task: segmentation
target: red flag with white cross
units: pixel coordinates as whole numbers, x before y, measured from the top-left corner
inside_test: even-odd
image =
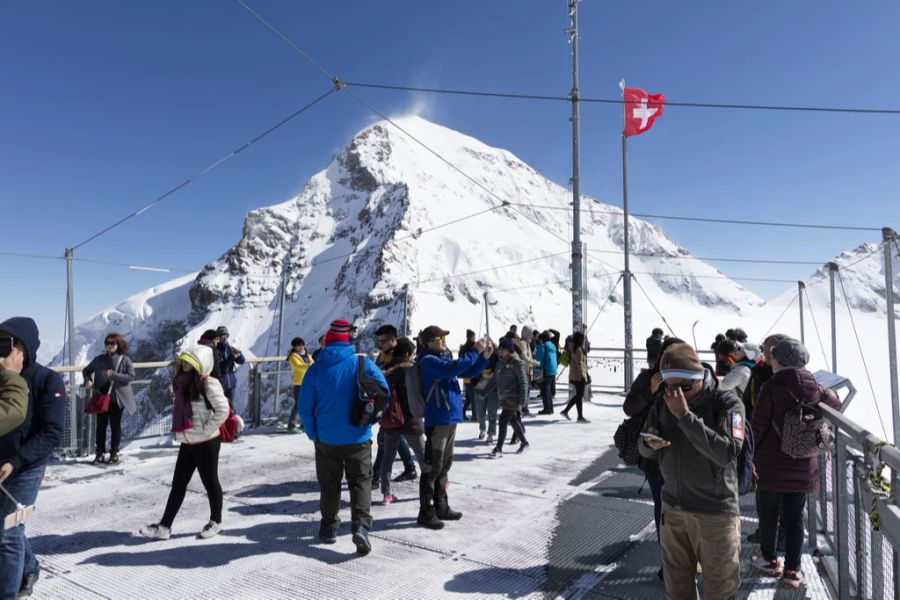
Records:
[[[642,89],[625,87],[623,91],[624,97],[624,120],[625,124],[624,133],[626,137],[638,135],[649,130],[656,119],[663,114],[663,108],[666,100],[664,94],[649,94]]]

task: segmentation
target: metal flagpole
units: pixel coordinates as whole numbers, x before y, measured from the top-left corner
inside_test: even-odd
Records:
[[[587,262],[588,258],[587,245],[585,241],[582,252],[583,258],[582,262],[583,266],[582,277],[582,320],[577,331],[582,331],[586,336],[587,332],[586,329],[587,325],[586,323],[588,319],[587,311],[589,290],[588,289],[588,266]]]
[[[485,290],[484,294],[485,316],[485,334],[488,339],[490,339],[489,320],[489,292]]]
[[[74,349],[74,337],[75,333],[74,320],[74,291],[73,270],[74,250],[67,248],[64,253],[67,270],[67,349],[69,357],[69,366],[74,366],[75,362]],[[69,375],[70,434],[71,438],[70,444],[78,450],[78,423],[76,374],[73,370]]]
[[[571,264],[572,284],[572,331],[577,331],[583,322],[582,291],[582,249],[580,231],[580,182],[579,117],[578,58],[578,32],[577,9],[578,0],[568,0],[568,8],[571,24],[567,31],[572,48],[572,67],[573,87],[570,95],[572,106],[573,164],[572,186],[573,192],[573,230]]]
[[[632,292],[630,267],[628,203],[627,154],[627,139],[623,128],[622,139],[623,192],[624,228],[624,265],[623,280],[624,302],[624,332],[625,342],[624,385],[626,392],[630,389],[630,386],[634,379],[633,374],[632,303]]]
[[[831,316],[832,357],[832,372],[837,374],[837,350],[836,327],[836,305],[835,282],[835,277],[839,266],[833,262],[829,262],[826,266],[828,267],[830,279],[830,294]]]
[[[409,315],[408,311],[409,307],[409,285],[405,284],[403,288],[404,299],[403,302],[403,326],[402,331],[404,336],[410,335],[409,320]]]
[[[282,269],[281,292],[279,300],[279,325],[277,339],[277,353],[283,352],[282,344],[284,321],[284,310],[286,295],[286,286],[288,266],[288,257],[286,256],[283,262]],[[281,377],[281,361],[278,360],[276,370],[276,380],[275,403],[276,415],[278,408],[278,401],[280,397]]]
[[[800,322],[800,340],[805,346],[804,312],[803,305],[803,296],[805,288],[805,285],[803,281],[798,281],[799,306]]]
[[[883,231],[885,262],[886,298],[887,306],[888,340],[889,350],[889,367],[892,403],[892,408],[894,443],[897,444],[900,439],[900,391],[898,387],[897,352],[893,291],[893,266],[892,245],[897,241],[897,233],[890,228],[885,227]]]

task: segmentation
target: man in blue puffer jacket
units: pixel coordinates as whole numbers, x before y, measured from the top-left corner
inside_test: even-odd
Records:
[[[346,474],[350,497],[352,529],[352,539],[359,554],[366,554],[372,549],[367,534],[371,527],[372,433],[370,424],[355,426],[350,423],[351,402],[359,401],[358,380],[358,358],[349,340],[350,323],[344,320],[334,320],[325,338],[325,346],[307,371],[300,392],[298,411],[307,436],[315,443],[316,472],[320,487],[320,501],[321,521],[319,535],[322,542],[328,544],[335,543],[340,521],[338,517],[342,480]],[[386,392],[390,389],[380,370],[367,356],[364,362],[364,373],[378,382]]]
[[[26,356],[21,376],[28,383],[29,397],[26,417],[20,426],[0,438],[0,482],[20,503],[27,506],[35,503],[44,475],[45,469],[53,450],[59,445],[64,429],[66,393],[63,381],[59,374],[36,362],[37,350],[40,344],[38,328],[32,318],[14,317],[0,323],[0,336],[12,337],[14,343]],[[0,598],[28,597],[39,575],[40,566],[25,535],[24,524],[1,531],[0,537]],[[3,517],[15,511],[16,505],[5,495],[0,495],[0,529]]]
[[[543,375],[540,386],[541,397],[543,402],[543,410],[536,413],[542,415],[553,414],[553,402],[555,391],[555,381],[558,368],[557,353],[556,347],[551,338],[550,331],[543,331],[539,337],[540,341],[535,351],[533,358],[541,364]]]
[[[446,488],[448,472],[452,465],[456,426],[462,419],[462,401],[458,378],[472,378],[480,375],[493,351],[492,343],[482,340],[475,342],[474,347],[454,361],[447,351],[445,339],[449,332],[437,326],[429,326],[420,333],[419,340],[423,349],[417,361],[422,374],[422,392],[425,397],[425,408],[424,419],[426,438],[423,472],[420,482],[420,509],[417,522],[426,528],[439,529],[443,527],[443,521],[461,519],[462,513],[450,509]]]

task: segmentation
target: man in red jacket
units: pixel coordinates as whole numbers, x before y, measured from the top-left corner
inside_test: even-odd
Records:
[[[801,402],[812,408],[823,402],[835,409],[840,409],[840,404],[834,391],[819,386],[812,374],[804,368],[809,358],[809,353],[800,341],[786,337],[771,349],[771,363],[775,375],[760,390],[752,420],[755,441],[754,468],[758,478],[757,510],[759,518],[760,554],[753,559],[753,566],[773,576],[782,575],[785,587],[798,588],[803,580],[800,564],[803,540],[803,512],[807,495],[819,489],[818,457],[795,459],[781,451],[782,439],[780,433],[787,412]],[[776,551],[776,534],[780,514],[785,532],[785,557],[783,573]]]

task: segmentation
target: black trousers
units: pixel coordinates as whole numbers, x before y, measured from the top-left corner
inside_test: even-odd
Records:
[[[515,436],[523,445],[528,443],[525,437],[520,417],[517,411],[509,409],[503,409],[499,417],[499,425],[498,438],[496,447],[502,450],[507,431],[507,426],[511,424]]]
[[[315,442],[316,473],[320,488],[320,509],[322,526],[327,527],[339,528],[341,523],[338,516],[340,505],[342,480],[346,477],[350,495],[351,521],[370,529],[372,525],[371,506],[372,474],[371,439],[362,443],[346,445],[330,445],[320,441]]]
[[[422,475],[420,479],[420,514],[426,515],[440,513],[448,509],[448,497],[445,485],[448,480],[448,474],[453,462],[454,444],[457,424],[431,426],[425,428],[426,444],[424,455],[425,463],[422,467]]]
[[[661,492],[664,484],[664,480],[659,465],[655,464],[645,470],[645,473],[654,502],[654,516],[658,542],[660,537],[660,525],[662,506]]]
[[[210,508],[210,520],[221,524],[222,518],[223,494],[218,477],[218,461],[221,444],[221,440],[217,437],[199,444],[181,444],[176,462],[171,489],[163,517],[159,524],[170,528],[183,502],[188,485],[193,476],[195,470],[199,471],[200,477],[208,496]]]
[[[117,454],[119,450],[121,439],[121,423],[124,410],[118,406],[118,400],[114,397],[110,399],[108,412],[96,414],[96,453],[101,454],[105,452],[107,426],[111,427],[111,434],[110,453]]]
[[[785,557],[784,568],[790,570],[799,570],[804,536],[803,513],[806,501],[806,494],[802,492],[776,492],[759,489],[757,497],[757,509],[759,520],[760,545],[762,556],[768,560],[776,559],[776,542],[780,515],[785,534]]]
[[[574,405],[577,409],[578,419],[583,418],[583,400],[586,384],[584,381],[569,382],[575,389],[575,394],[571,400],[568,403],[566,407],[562,412],[568,414],[569,411]]]

